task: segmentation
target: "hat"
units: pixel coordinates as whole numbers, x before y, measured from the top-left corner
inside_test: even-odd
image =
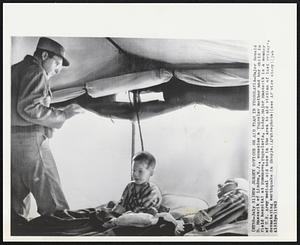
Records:
[[[69,62],[65,57],[65,51],[64,47],[57,42],[49,38],[43,37],[42,36],[39,40],[37,45],[37,49],[42,49],[51,52],[60,57],[64,60],[63,61],[62,65],[65,66],[69,66],[70,63]]]

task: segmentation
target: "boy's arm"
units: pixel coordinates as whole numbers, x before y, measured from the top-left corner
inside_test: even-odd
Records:
[[[116,215],[119,215],[125,212],[126,212],[125,205],[126,200],[128,199],[130,186],[131,183],[129,183],[126,187],[123,192],[120,200],[117,204],[112,210],[112,213]]]

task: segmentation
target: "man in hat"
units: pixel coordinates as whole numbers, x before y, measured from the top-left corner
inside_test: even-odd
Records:
[[[36,201],[39,214],[44,215],[50,215],[59,210],[69,209],[67,201],[62,190],[56,165],[48,144],[48,138],[52,136],[52,132],[54,128],[61,128],[65,121],[82,111],[81,107],[76,104],[72,104],[64,108],[57,109],[50,106],[51,98],[50,82],[49,79],[60,72],[63,67],[69,66],[69,63],[65,56],[65,51],[63,46],[51,39],[43,37],[39,39],[36,50],[33,56],[28,55],[20,62],[12,66],[11,75],[11,181],[11,205],[13,217],[12,223],[15,217],[27,217],[29,210],[29,193],[32,193]]]

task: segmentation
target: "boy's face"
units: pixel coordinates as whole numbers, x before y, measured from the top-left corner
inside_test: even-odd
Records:
[[[142,184],[149,181],[150,178],[153,174],[153,170],[151,167],[147,168],[147,164],[142,161],[134,161],[133,164],[133,179],[136,184]]]

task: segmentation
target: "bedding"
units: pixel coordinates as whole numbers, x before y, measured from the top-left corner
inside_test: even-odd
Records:
[[[164,194],[162,204],[170,208],[170,212],[163,212],[159,213],[154,216],[147,213],[138,213],[128,212],[116,218],[105,216],[103,210],[110,208],[110,202],[95,208],[91,208],[76,210],[70,210],[60,211],[51,216],[40,216],[25,223],[22,221],[19,225],[12,227],[12,235],[21,236],[181,236],[185,235],[194,236],[203,236],[214,233],[218,234],[229,231],[235,234],[245,234],[245,223],[241,227],[241,223],[234,225],[234,222],[230,227],[222,226],[218,226],[208,231],[200,231],[194,228],[194,218],[197,213],[203,210],[207,210],[208,206],[206,202],[198,198],[186,196],[170,194]]]
[[[234,236],[247,236],[248,234],[248,221],[246,220],[242,220],[244,221],[238,221],[230,224],[226,224],[220,225],[216,227],[209,230],[203,231],[199,231],[196,229],[193,230],[185,234],[185,236],[229,236],[227,235]]]
[[[101,216],[99,216],[99,210],[91,208],[87,209],[72,211],[67,210],[58,212],[51,216],[40,216],[26,223],[21,224],[12,228],[12,235],[15,236],[113,236],[174,236],[175,234],[179,234],[184,231],[183,223],[177,222],[170,214],[162,215],[155,217],[149,214],[139,213],[126,213],[115,219],[113,227],[102,226],[105,223]]]
[[[167,193],[169,194],[163,194],[163,198],[162,205],[169,208],[172,215],[175,219],[182,219],[186,223],[192,223],[194,215],[200,210],[202,210],[208,208],[208,203],[202,199],[196,197],[184,195],[174,194]]]
[[[145,88],[157,85],[168,82],[172,77],[172,72],[164,69],[155,70],[133,73],[127,74],[119,76],[101,79],[89,82],[86,83],[86,88],[87,92],[91,97],[95,98],[114,94],[125,91],[134,90]]]
[[[217,87],[224,87],[243,86],[249,84],[249,70],[246,66],[245,68],[231,68],[207,69],[187,70],[189,69],[183,70],[175,70],[174,75],[179,79],[183,81],[191,84],[200,86]]]

